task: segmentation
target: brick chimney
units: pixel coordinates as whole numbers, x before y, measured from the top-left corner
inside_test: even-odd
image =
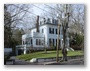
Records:
[[[36,25],[36,32],[39,32],[39,16],[37,16]]]

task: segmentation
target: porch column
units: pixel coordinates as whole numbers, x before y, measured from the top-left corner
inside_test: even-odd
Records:
[[[26,44],[24,47],[24,54],[26,54]]]

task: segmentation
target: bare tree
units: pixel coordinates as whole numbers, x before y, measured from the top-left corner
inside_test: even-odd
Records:
[[[7,9],[7,11],[11,14],[12,22],[11,20],[12,24],[11,27],[16,27],[21,25],[25,27],[26,23],[27,25],[28,20],[30,20],[30,17],[29,19],[27,18],[31,16],[30,13],[32,11],[31,7],[32,9],[32,6],[28,4],[7,4],[8,11]]]
[[[74,27],[72,29],[74,29],[75,30],[75,32],[78,32],[79,31],[79,32],[82,32],[82,35],[84,30],[84,5],[70,5],[70,7],[69,7],[70,9],[67,9],[67,12],[66,12],[66,7],[65,4],[56,4],[56,5],[52,5],[50,4],[50,5],[45,4],[45,5],[49,12],[47,13],[50,17],[52,17],[52,18],[56,18],[57,15],[57,13],[59,16],[60,17],[61,24],[64,25],[63,28],[64,49],[66,46],[65,46],[66,45],[66,30],[68,29],[66,27],[68,27],[69,24],[69,27],[71,29],[72,26]],[[66,18],[66,14],[70,14],[70,17],[68,16],[69,18],[65,19]],[[67,53],[63,52],[63,56],[65,56]],[[65,23],[67,26],[65,27]],[[66,28],[65,30],[64,28]],[[76,31],[77,29],[78,31]],[[70,13],[67,13],[70,12]],[[64,50],[61,50],[64,51]],[[68,23],[68,24],[67,24]]]
[[[70,15],[70,19],[68,20],[70,20],[69,24],[70,28],[72,24],[73,25],[75,30],[78,29],[78,31],[82,31],[80,32],[84,33],[84,5],[82,4],[71,4],[70,11],[71,9]],[[52,18],[56,18],[57,17],[57,13],[60,17],[62,22],[63,18],[65,18],[65,4],[44,4],[45,8],[49,9],[48,10],[48,11],[47,13],[46,11],[44,15],[46,15]]]
[[[75,30],[77,30],[83,34],[84,34],[84,5],[80,4],[82,5],[72,5],[72,9],[74,9],[72,11],[71,20],[73,24]]]
[[[5,4],[4,7],[4,41],[5,39],[4,43],[5,47],[11,47],[12,39],[13,30],[18,27],[19,27],[24,24],[27,24],[29,23],[26,23],[26,19],[24,18],[27,18],[28,14],[27,16],[28,12],[29,10],[30,11],[32,7],[32,6],[24,4]],[[23,26],[26,27],[26,25]],[[29,12],[29,13],[30,13],[31,12]],[[27,21],[28,21],[28,20],[27,19]]]

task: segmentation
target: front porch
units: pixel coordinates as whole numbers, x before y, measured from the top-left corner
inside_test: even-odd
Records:
[[[17,45],[16,48],[16,55],[26,54],[30,49],[32,49],[31,45]]]

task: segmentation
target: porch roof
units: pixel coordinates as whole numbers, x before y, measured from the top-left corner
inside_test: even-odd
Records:
[[[31,34],[24,34],[23,36],[22,34],[22,39],[28,38],[32,38]]]

